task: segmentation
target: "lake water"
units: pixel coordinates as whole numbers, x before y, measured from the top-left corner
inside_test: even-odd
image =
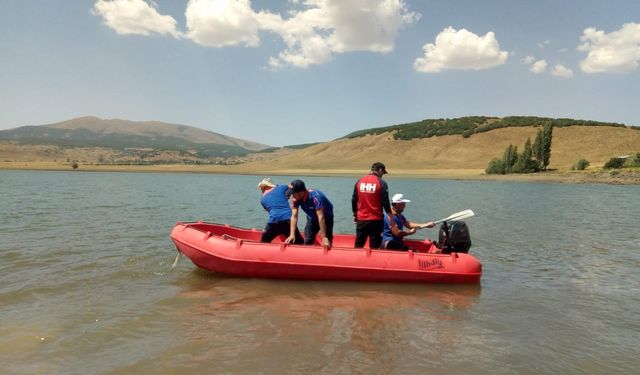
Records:
[[[260,229],[267,218],[259,203],[258,183],[264,176],[232,176],[226,175],[0,171],[0,373],[5,374],[366,374],[584,374],[639,373],[640,360],[640,186],[580,185],[404,179],[389,178],[390,193],[402,192],[411,200],[405,212],[408,218],[418,221],[437,219],[471,207],[477,216],[468,220],[473,242],[471,252],[483,263],[484,273],[479,286],[290,281],[231,278],[200,270],[184,257],[172,271],[176,251],[168,235],[176,221],[202,220]],[[354,232],[349,204],[355,178],[302,177],[308,185],[324,191],[335,204],[335,232]],[[293,176],[273,177],[276,182],[287,183]],[[435,238],[436,228],[419,232]]]

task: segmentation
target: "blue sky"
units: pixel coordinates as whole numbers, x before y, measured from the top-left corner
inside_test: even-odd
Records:
[[[640,1],[524,1],[300,0],[296,1],[220,0],[158,0],[74,1],[4,0],[0,2],[0,129],[50,123],[87,115],[134,120],[156,120],[188,125],[276,146],[331,140],[356,130],[432,118],[489,115],[498,116],[521,115],[580,118],[640,125]]]

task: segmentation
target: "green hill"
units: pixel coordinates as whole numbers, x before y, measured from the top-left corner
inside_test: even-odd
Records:
[[[342,138],[355,138],[367,135],[376,135],[394,131],[393,138],[399,140],[407,140],[449,135],[462,135],[466,138],[472,135],[500,128],[538,126],[550,123],[557,127],[580,126],[595,126],[628,127],[624,124],[583,120],[578,120],[566,118],[552,118],[529,116],[511,116],[502,118],[481,116],[471,116],[452,119],[426,119],[421,121],[375,128],[360,130],[349,134]]]

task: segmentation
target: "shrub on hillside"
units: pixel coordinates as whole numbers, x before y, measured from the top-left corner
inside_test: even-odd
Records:
[[[574,170],[584,170],[591,164],[585,159],[580,159],[573,165],[571,169]]]
[[[506,174],[505,165],[502,159],[498,158],[494,158],[494,159],[490,161],[490,162],[485,170],[486,174]]]
[[[603,168],[608,169],[617,169],[622,168],[624,164],[626,159],[625,158],[613,157],[606,163],[605,164]]]

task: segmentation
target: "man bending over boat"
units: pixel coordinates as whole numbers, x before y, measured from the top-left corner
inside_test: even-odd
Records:
[[[292,212],[289,202],[288,185],[276,185],[272,183],[270,178],[265,178],[257,185],[262,193],[261,204],[269,214],[268,221],[261,236],[261,242],[270,243],[276,237],[281,235],[287,238],[290,233],[290,221]],[[300,233],[296,228],[294,235],[294,242],[301,245],[304,241]]]
[[[297,228],[298,212],[300,207],[307,215],[307,222],[305,228],[304,245],[310,245],[314,244],[316,236],[319,232],[321,237],[321,243],[324,248],[330,248],[333,238],[333,226],[334,222],[333,211],[333,206],[325,194],[318,190],[312,189],[307,190],[305,184],[302,180],[293,180],[289,186],[289,190],[293,196],[291,207],[292,212],[290,224],[290,233],[285,242],[288,244],[294,242]]]
[[[414,234],[418,228],[431,228],[435,226],[434,222],[422,223],[414,223],[406,219],[406,218],[403,214],[406,204],[411,201],[409,199],[405,199],[402,193],[398,193],[392,197],[391,214],[385,215],[384,220],[384,226],[382,242],[384,249],[395,250],[409,250],[409,247],[404,244],[404,237]],[[409,230],[404,230],[405,225]]]

